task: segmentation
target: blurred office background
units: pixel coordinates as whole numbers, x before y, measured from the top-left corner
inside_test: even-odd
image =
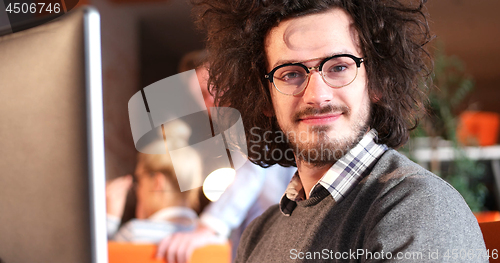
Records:
[[[177,66],[181,57],[189,51],[202,48],[204,35],[194,28],[190,4],[185,0],[144,1],[140,0],[85,0],[90,4],[96,6],[101,13],[102,24],[103,66],[106,150],[108,176],[113,177],[132,172],[134,165],[135,151],[128,122],[127,103],[129,98],[140,89],[154,82],[177,73]],[[430,52],[434,52],[436,46],[441,43],[447,56],[457,56],[464,64],[466,73],[474,79],[474,88],[461,104],[462,110],[471,107],[477,110],[500,113],[500,62],[500,16],[496,13],[500,8],[500,2],[493,0],[470,1],[462,0],[445,0],[431,1],[427,5],[432,33],[437,36],[431,44]]]
[[[189,51],[203,48],[204,34],[195,29],[190,4],[185,0],[80,0],[78,4],[89,4],[95,6],[101,14],[105,136],[107,178],[110,179],[134,172],[136,151],[132,137],[128,117],[128,101],[136,92],[150,84],[177,73],[180,58]],[[463,110],[471,110],[500,113],[500,17],[497,12],[500,8],[500,2],[495,0],[480,0],[476,1],[458,0],[431,0],[427,5],[427,10],[430,15],[430,24],[432,32],[436,37],[428,48],[432,54],[438,49],[445,52],[447,57],[455,57],[464,64],[463,74],[473,80],[473,87],[453,111],[454,116],[458,117]],[[494,180],[494,168],[488,162],[482,172],[487,179],[482,180],[490,185],[493,200],[487,209],[498,209],[498,185]],[[498,133],[496,136],[493,145],[498,144]]]
[[[96,6],[102,14],[103,74],[104,78],[106,145],[107,169],[109,178],[128,173],[133,170],[135,151],[131,137],[127,116],[127,101],[137,90],[157,81],[177,73],[177,66],[180,59],[187,52],[203,47],[204,34],[194,28],[190,4],[184,0],[148,1],[122,0],[89,0],[89,3]],[[500,90],[497,85],[500,81],[500,18],[495,11],[500,9],[500,2],[493,0],[470,1],[460,0],[428,1],[427,10],[430,15],[430,25],[432,32],[436,37],[428,46],[431,53],[444,52],[444,57],[459,60],[463,66],[461,74],[472,81],[473,87],[452,111],[453,117],[458,120],[459,114],[466,110],[471,110],[500,113]],[[480,173],[480,182],[485,189],[477,189],[476,185],[469,187],[468,181],[454,187],[465,189],[460,191],[464,195],[486,195],[480,198],[471,197],[470,205],[473,210],[498,210],[499,196],[498,191],[500,184],[494,178],[495,172],[491,160],[472,160],[477,162],[467,167]],[[422,165],[445,177],[453,160],[443,161],[441,157],[434,154],[435,160],[422,160]],[[457,169],[463,174],[471,174],[462,167],[451,169],[451,173],[457,173]],[[460,183],[462,178],[458,176],[447,179]],[[455,92],[458,87],[446,87],[450,93]],[[494,143],[499,142],[497,132]],[[438,67],[442,66],[442,62],[436,62]],[[433,146],[428,144],[424,147]]]

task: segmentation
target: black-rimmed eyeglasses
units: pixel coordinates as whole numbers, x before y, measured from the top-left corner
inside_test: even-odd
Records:
[[[334,88],[339,88],[344,87],[352,83],[355,79],[358,73],[358,69],[365,60],[349,54],[341,54],[326,58],[316,67],[308,67],[300,63],[288,63],[275,67],[272,71],[265,75],[265,78],[268,79],[279,92],[286,95],[296,95],[300,93],[304,90],[308,83],[311,71],[318,70],[326,84]]]

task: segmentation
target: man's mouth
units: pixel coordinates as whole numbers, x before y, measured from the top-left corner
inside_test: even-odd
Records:
[[[343,111],[338,113],[323,114],[317,115],[310,115],[304,116],[298,119],[298,123],[299,122],[306,124],[318,125],[325,124],[335,121],[343,115]]]

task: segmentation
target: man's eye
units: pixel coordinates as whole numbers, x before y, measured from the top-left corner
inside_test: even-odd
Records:
[[[304,74],[303,74],[299,72],[289,72],[281,74],[280,79],[283,81],[292,81],[294,80],[303,78]]]
[[[347,65],[335,65],[330,67],[329,67],[327,71],[332,73],[336,73],[345,71],[349,68],[348,67]]]

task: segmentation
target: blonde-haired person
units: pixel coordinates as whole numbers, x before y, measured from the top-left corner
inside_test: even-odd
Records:
[[[195,189],[181,192],[179,187],[178,180],[189,180],[193,186],[199,185],[201,178],[201,161],[197,152],[186,144],[191,132],[190,129],[184,122],[177,120],[164,125],[164,129],[166,137],[166,144],[163,140],[153,142],[146,146],[143,152],[168,152],[164,154],[153,154],[139,153],[134,176],[130,175],[117,178],[108,183],[106,187],[107,207],[108,239],[116,241],[150,243],[157,243],[167,236],[180,231],[189,231],[195,228],[198,217],[194,209],[198,208],[199,192]],[[136,212],[136,218],[129,221],[119,228],[127,193],[133,186],[137,197]],[[175,166],[169,153],[167,153],[175,148]]]

